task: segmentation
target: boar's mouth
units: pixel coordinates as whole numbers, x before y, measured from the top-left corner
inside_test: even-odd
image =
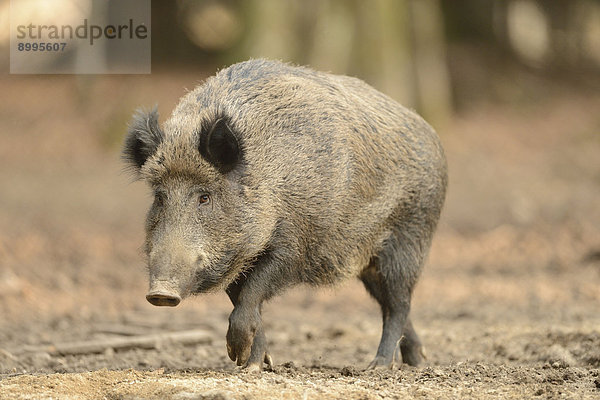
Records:
[[[210,271],[206,269],[197,273],[195,293],[201,293],[208,292],[217,288],[223,280],[223,276],[215,271]]]
[[[238,272],[236,266],[239,265],[237,255],[235,251],[229,250],[216,264],[200,269],[202,270],[197,271],[195,278],[195,293],[203,293],[215,290],[229,283],[230,277],[232,278],[236,276]]]

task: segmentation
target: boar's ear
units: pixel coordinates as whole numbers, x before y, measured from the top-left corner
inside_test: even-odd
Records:
[[[240,149],[238,141],[227,122],[224,118],[219,118],[214,124],[207,129],[203,129],[200,135],[199,146],[198,148],[202,157],[212,164],[222,173],[226,173],[232,170],[236,165],[240,157]]]
[[[139,110],[135,113],[133,118],[129,125],[127,136],[125,140],[123,151],[123,159],[135,170],[139,170],[150,156],[155,152],[159,145],[164,140],[164,135],[159,126],[158,119],[158,113],[156,107],[152,111],[146,112]]]

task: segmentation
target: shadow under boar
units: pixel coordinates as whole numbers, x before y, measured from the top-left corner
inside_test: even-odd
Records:
[[[228,322],[227,349],[230,358],[242,366],[260,370],[263,363],[272,364],[261,319],[262,302],[296,284],[330,285],[350,277],[358,277],[382,308],[383,330],[377,353],[369,367],[393,367],[400,358],[412,366],[420,363],[423,349],[409,317],[412,290],[422,269],[445,197],[447,171],[445,158],[437,134],[423,119],[360,80],[344,76],[338,76],[268,60],[252,60],[227,67],[183,97],[164,127],[159,127],[157,110],[136,113],[125,141],[124,157],[140,179],[147,181],[156,196],[147,216],[145,246],[150,282],[147,300],[156,306],[176,306],[185,296],[224,288],[234,306]]]

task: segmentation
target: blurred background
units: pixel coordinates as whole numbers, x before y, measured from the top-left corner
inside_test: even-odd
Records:
[[[448,199],[428,264],[414,297],[415,324],[422,327],[435,320],[464,318],[484,323],[544,321],[575,326],[591,320],[597,330],[600,301],[600,0],[486,0],[204,0],[152,1],[152,73],[148,75],[9,75],[8,0],[0,1],[0,250],[0,348],[72,338],[87,332],[90,322],[162,318],[164,322],[214,319],[221,336],[225,334],[227,314],[231,308],[224,294],[204,296],[173,310],[153,309],[144,299],[147,284],[142,253],[144,215],[151,201],[147,188],[126,173],[120,160],[120,149],[130,116],[137,107],[158,105],[163,122],[182,95],[225,66],[250,58],[268,57],[360,78],[423,115],[436,128],[446,149],[450,172]],[[295,321],[290,309],[313,307],[314,314],[298,314],[298,319],[319,325],[319,309],[327,322],[339,318],[326,309],[352,307],[356,319],[373,318],[372,342],[376,343],[379,329],[376,306],[352,282],[335,293],[324,291],[315,297],[299,290],[274,303],[272,314]],[[52,6],[57,13],[70,1],[53,0]],[[29,12],[39,12],[35,1],[30,1]]]

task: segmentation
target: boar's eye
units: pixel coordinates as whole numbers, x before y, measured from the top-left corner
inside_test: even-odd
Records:
[[[165,197],[164,193],[158,192],[156,192],[155,195],[155,205],[159,207],[161,207],[164,205],[164,201]]]
[[[200,205],[204,205],[209,203],[210,201],[210,196],[207,194],[201,194],[198,199],[199,206]]]

